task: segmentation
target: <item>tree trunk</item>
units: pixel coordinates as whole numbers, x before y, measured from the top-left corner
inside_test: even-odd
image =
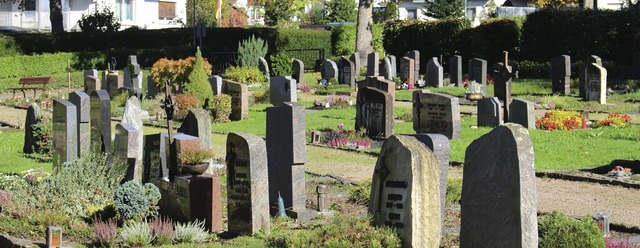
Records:
[[[50,0],[50,15],[51,29],[52,33],[60,33],[64,32],[63,22],[62,7],[62,0]]]
[[[356,41],[356,51],[359,55],[362,66],[366,66],[367,62],[367,55],[373,51],[373,42],[372,31],[373,25],[372,10],[372,6],[373,0],[360,0],[358,6],[358,11]]]

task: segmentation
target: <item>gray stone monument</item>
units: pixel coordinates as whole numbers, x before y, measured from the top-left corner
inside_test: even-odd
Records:
[[[367,77],[365,80],[358,82],[358,88],[360,89],[366,87],[371,87],[376,88],[389,93],[392,99],[392,102],[395,101],[395,82],[387,80],[381,77]]]
[[[87,70],[84,70],[83,75],[85,76],[83,77],[89,76],[96,77],[96,79],[99,75],[98,74],[98,70],[96,69],[91,69]]]
[[[247,85],[229,80],[224,79],[222,93],[227,94],[231,96],[231,113],[229,117],[230,120],[235,121],[245,119],[248,117],[248,90]]]
[[[204,109],[191,109],[186,116],[182,124],[177,132],[181,133],[186,134],[200,138],[200,147],[203,149],[212,149],[211,132],[212,134],[211,125],[212,121],[210,115],[208,111]]]
[[[306,200],[305,181],[304,175],[307,156],[305,144],[306,140],[305,131],[306,127],[305,108],[297,103],[285,103],[281,106],[277,107],[268,107],[266,110],[266,138],[269,178],[269,195],[270,209],[272,214],[277,213],[277,208],[278,196],[280,195],[284,201],[287,216],[302,220],[307,220],[315,216],[315,212],[305,207]]]
[[[355,83],[356,75],[354,63],[344,56],[343,55],[340,61],[339,74],[339,83],[342,84],[346,84],[351,86],[349,87],[355,88]]]
[[[142,143],[137,142],[142,136],[142,131],[136,128],[132,124],[118,123],[116,126],[116,132],[114,142],[114,162],[128,166],[124,181],[128,181],[135,180],[142,181],[143,169],[141,165],[142,163],[138,154],[139,150],[142,150]]]
[[[84,81],[84,92],[88,95],[89,95],[93,92],[102,88],[100,79],[96,78],[98,77],[89,76],[85,76]]]
[[[535,115],[534,102],[522,99],[513,98],[510,107],[509,122],[519,124],[528,129],[535,129]]]
[[[459,87],[464,87],[462,72],[462,56],[458,55],[455,55],[449,58],[449,68],[450,80],[450,84],[453,84]]]
[[[503,122],[503,109],[501,104],[497,97],[492,97],[488,98],[484,98],[478,101],[477,106],[477,126],[493,127],[500,126]]]
[[[270,77],[270,73],[269,66],[265,58],[261,57],[259,59],[258,66],[261,72],[262,72],[265,77],[265,78],[269,79]]]
[[[125,104],[124,110],[121,122],[123,124],[131,124],[134,128],[140,132],[142,132],[143,128],[142,112],[143,112],[139,99],[135,96],[131,96]],[[141,181],[143,173],[141,163],[142,163],[143,149],[143,135],[141,134],[136,136],[137,140],[135,146],[130,146],[137,149],[137,156],[135,157],[135,161],[137,170],[134,175],[134,179]]]
[[[443,68],[438,61],[437,57],[433,57],[428,62],[427,61],[425,82],[427,86],[436,87],[443,87],[444,85],[443,86],[444,75]]]
[[[587,77],[585,82],[586,84],[586,90],[584,100],[587,101],[595,101],[601,104],[606,104],[607,84],[607,70],[601,66],[596,63],[592,63],[587,69],[586,73]]]
[[[372,87],[366,87],[358,90],[356,108],[356,117],[355,130],[367,129],[367,134],[371,137],[388,137],[392,135],[394,130],[393,101],[389,93]]]
[[[208,79],[209,82],[211,86],[213,94],[217,96],[222,94],[222,89],[223,81],[221,76],[217,75],[213,75],[212,77]]]
[[[150,182],[155,184],[162,177],[161,166],[164,166],[166,163],[166,151],[162,150],[167,148],[164,144],[160,145],[166,141],[164,137],[168,137],[168,134],[164,133],[158,133],[156,134],[144,135],[144,149],[143,160],[143,173],[142,182],[145,183]]]
[[[159,91],[155,81],[154,81],[152,76],[150,75],[151,76],[147,76],[147,93],[145,97],[146,98],[150,99],[154,99],[158,94],[158,90]]]
[[[377,77],[379,74],[378,70],[379,68],[379,56],[377,52],[373,52],[367,55],[367,75],[368,77],[371,76]]]
[[[103,89],[107,91],[108,95],[114,97],[119,94],[119,89],[124,87],[123,86],[123,77],[117,74],[113,74],[111,73],[106,76],[106,85],[103,85]],[[93,94],[89,94],[90,96]]]
[[[555,93],[559,93],[565,95],[570,95],[570,83],[571,67],[571,63],[570,56],[566,55],[562,55],[551,59],[551,70],[552,92]]]
[[[80,158],[84,157],[90,154],[91,141],[90,130],[90,119],[91,121],[90,110],[91,107],[90,102],[90,97],[85,92],[77,91],[69,93],[69,101],[76,106],[77,126],[77,133],[78,141],[77,152],[78,152],[77,156]]]
[[[402,82],[407,84],[414,83],[417,81],[414,77],[415,73],[415,61],[412,59],[408,57],[403,57],[401,60],[401,68],[400,77]]]
[[[439,166],[438,161],[432,152],[423,144],[414,138],[409,136],[394,135],[388,138],[384,143],[376,164],[373,176],[368,211],[372,216],[372,224],[376,226],[387,226],[393,229],[401,238],[403,247],[439,247],[441,236],[441,214],[439,172]]]
[[[456,139],[460,137],[461,128],[460,125],[460,107],[458,98],[449,95],[438,93],[433,93],[417,90],[413,92],[413,127],[416,133],[438,133],[446,136],[450,139]]]
[[[461,203],[461,214],[460,247],[538,247],[538,231],[536,197],[536,180],[534,166],[534,150],[528,131],[518,124],[507,123],[494,129],[471,143],[466,150]]]
[[[388,55],[389,61],[390,59],[392,74],[391,73],[393,79],[394,78],[398,77],[397,68],[397,61],[396,56],[392,55]]]
[[[360,74],[362,66],[360,62],[360,58],[358,54],[359,53],[353,53],[349,58],[350,61],[353,62],[354,68],[354,73],[355,71],[354,77],[357,78]]]
[[[483,92],[482,92],[484,96],[487,96],[486,92],[487,84],[486,80],[487,74],[487,62],[488,61],[477,58],[473,58],[475,59],[470,59],[468,63],[469,65],[469,80],[472,81],[476,81],[476,82],[481,84],[482,86]]]
[[[417,50],[411,50],[413,51],[406,52],[404,56],[410,58],[414,60],[414,68],[413,83],[415,84],[420,77],[420,73],[419,73],[421,61],[420,60],[420,52]]]
[[[584,59],[580,68],[579,77],[579,96],[584,98],[586,96],[587,86],[587,79],[588,75],[587,68],[593,63],[594,63],[602,67],[602,62],[599,56],[591,55]]]
[[[237,234],[253,235],[262,229],[266,231],[270,230],[269,199],[269,177],[267,159],[267,153],[265,141],[261,138],[255,135],[247,133],[229,133],[227,136],[226,148],[227,176],[227,196],[228,230],[230,233]]]
[[[338,79],[338,69],[337,65],[334,61],[330,60],[324,60],[322,64],[321,75],[322,79],[329,80],[333,78]]]
[[[38,124],[41,116],[41,109],[36,103],[32,103],[27,109],[25,124],[25,136],[23,148],[23,153],[28,154],[34,153],[39,151],[40,149],[35,138],[33,133],[34,129],[32,125]]]
[[[126,67],[124,68],[123,69],[123,84],[122,88],[127,89],[125,90],[129,90],[132,88],[131,77],[131,73],[130,73],[128,68]]]
[[[385,57],[380,65],[380,76],[384,77],[387,80],[393,80],[393,71],[390,59],[387,57]]]
[[[90,96],[90,101],[91,131],[90,131],[92,151],[96,153],[111,153],[111,130],[110,97],[106,90],[96,90]]]
[[[300,84],[304,83],[304,64],[302,60],[294,58],[292,62],[292,78],[295,79],[298,84]]]
[[[77,158],[77,115],[76,106],[64,99],[53,99],[53,112],[52,145],[53,147],[52,152],[52,156],[54,171],[58,170],[63,163],[76,160]]]
[[[285,102],[297,102],[297,85],[296,80],[288,76],[279,76],[277,77],[272,77],[270,81],[270,103],[275,106],[281,106]]]

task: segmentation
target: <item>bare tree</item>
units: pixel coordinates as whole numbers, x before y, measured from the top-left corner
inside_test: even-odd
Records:
[[[372,8],[373,0],[359,0],[358,9],[357,27],[356,36],[356,52],[359,54],[360,60],[364,67],[367,63],[367,55],[373,51],[373,40],[372,33],[373,23]]]

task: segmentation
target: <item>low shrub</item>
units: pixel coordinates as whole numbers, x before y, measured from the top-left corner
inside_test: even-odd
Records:
[[[170,218],[166,217],[167,218],[159,217],[155,217],[150,223],[151,228],[153,233],[155,237],[154,244],[157,245],[168,245],[172,244],[172,240],[174,235],[174,227],[172,222]]]
[[[604,241],[602,232],[590,216],[587,216],[580,220],[578,220],[568,217],[557,211],[555,211],[544,217],[540,223],[538,228],[539,236],[539,248],[556,247],[565,247],[569,248],[588,247],[604,247]]]
[[[292,59],[285,53],[278,53],[270,56],[271,64],[271,76],[288,76],[292,75]]]
[[[446,194],[446,203],[450,205],[459,205],[459,202],[461,198],[462,186],[462,178],[448,178]]]
[[[593,126],[594,128],[607,126],[618,127],[625,127],[631,124],[631,117],[628,115],[624,114],[622,115],[618,113],[614,113],[616,114],[608,114],[608,117],[605,118],[600,120],[596,121]]]
[[[185,118],[188,113],[189,110],[193,108],[197,108],[200,104],[198,99],[196,96],[187,94],[177,94],[175,97],[175,106],[176,106],[174,115],[175,119],[180,120]]]
[[[221,95],[213,96],[212,101],[209,107],[210,112],[213,117],[213,122],[218,123],[224,123],[230,121],[229,116],[231,113],[231,95],[222,94]]]
[[[115,220],[111,219],[104,221],[102,219],[94,217],[93,221],[94,229],[95,243],[101,246],[106,247],[115,247],[117,235],[117,224]]]
[[[35,141],[34,151],[45,156],[50,159],[52,158],[52,146],[53,148],[52,139],[52,128],[53,124],[51,119],[42,115],[35,124],[32,124],[33,132],[33,137]]]
[[[120,237],[125,246],[130,247],[145,247],[151,245],[154,238],[153,232],[147,222],[135,222],[124,225],[120,232]]]
[[[570,130],[580,128],[584,128],[585,123],[582,119],[580,115],[574,112],[561,111],[553,110],[555,111],[546,112],[544,116],[536,120],[536,128],[542,129],[550,131],[557,130]]]
[[[153,216],[157,215],[158,208],[157,205],[161,197],[159,189],[154,185],[150,183],[142,184],[137,181],[129,181],[119,186],[115,193],[114,204],[118,217],[123,220],[134,220],[139,221],[144,219],[148,216]]]
[[[259,69],[257,66],[245,67],[239,67],[231,66],[223,73],[223,78],[233,81],[251,85],[252,84],[267,82],[267,80],[263,73]]]
[[[261,87],[253,92],[253,95],[254,103],[269,103],[270,101],[270,88],[265,82]]]
[[[371,190],[372,183],[372,179],[367,179],[360,183],[359,185],[351,187],[348,190],[348,200],[353,203],[365,205],[368,204]]]
[[[525,61],[513,61],[514,71],[518,71],[518,78],[547,79],[550,77],[550,62],[546,62],[542,63],[531,61],[523,60]]]
[[[70,53],[57,53],[53,54],[23,55],[0,57],[0,64],[4,66],[0,73],[0,78],[14,78],[36,76],[43,76],[65,72],[66,70],[68,60],[72,60],[74,55]]]
[[[175,231],[174,240],[178,243],[188,243],[197,244],[204,243],[209,241],[209,235],[204,226],[205,221],[197,221],[185,223],[175,223]]]
[[[116,114],[117,110],[119,107],[123,107],[126,103],[126,102],[129,98],[130,97],[128,92],[121,92],[121,93],[117,95],[111,99],[110,104],[111,115],[113,116]]]
[[[108,32],[112,33],[118,31],[120,27],[119,21],[114,12],[108,7],[105,7],[100,10],[96,9],[93,13],[87,15],[83,14],[78,22],[78,26],[81,28],[82,32]]]

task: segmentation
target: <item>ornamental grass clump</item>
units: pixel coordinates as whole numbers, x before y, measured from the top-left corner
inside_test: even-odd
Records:
[[[190,243],[195,244],[204,243],[209,241],[209,235],[204,226],[206,222],[197,220],[193,222],[183,223],[176,223],[175,228],[174,241],[178,243]]]
[[[542,129],[550,131],[557,130],[570,130],[580,128],[585,128],[585,123],[579,114],[574,112],[562,111],[555,111],[546,112],[544,116],[536,120],[536,128]]]
[[[610,114],[605,118],[597,121],[593,126],[594,128],[608,126],[617,127],[615,128],[621,127],[625,127],[631,124],[631,118],[630,116],[626,114],[622,115],[618,113],[614,113],[616,114]]]
[[[214,156],[214,152],[212,150],[208,149],[188,149],[186,150],[181,152],[178,156],[179,161],[184,165],[188,165],[199,164],[213,157]]]
[[[121,229],[120,233],[120,237],[125,247],[143,247],[150,246],[155,237],[154,236],[150,227],[147,222],[136,222],[127,224]]]

